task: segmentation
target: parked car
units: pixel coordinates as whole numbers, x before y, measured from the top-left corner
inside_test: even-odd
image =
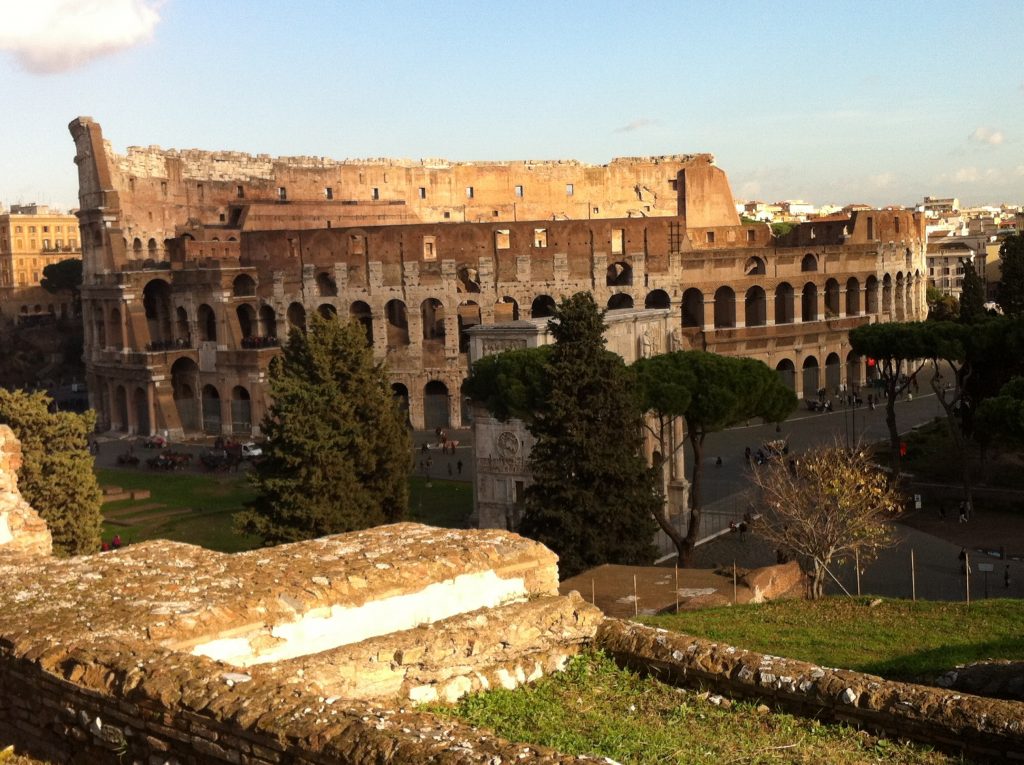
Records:
[[[249,459],[261,457],[263,453],[261,445],[254,442],[247,442],[242,444],[241,449],[241,455],[243,459]]]

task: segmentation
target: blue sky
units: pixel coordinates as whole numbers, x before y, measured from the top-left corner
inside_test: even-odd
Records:
[[[69,208],[77,204],[77,180],[67,123],[78,114],[95,117],[118,152],[131,145],[234,150],[279,155],[477,159],[572,158],[600,164],[616,156],[710,152],[729,175],[735,196],[770,201],[798,197],[814,203],[913,204],[926,195],[958,196],[969,203],[1024,202],[1024,2],[1002,2],[683,2],[281,2],[277,0],[0,0],[0,183],[0,204],[39,201]]]

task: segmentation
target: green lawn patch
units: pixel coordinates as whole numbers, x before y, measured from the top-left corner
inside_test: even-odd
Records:
[[[729,763],[828,763],[836,765],[885,762],[916,763],[953,763],[961,760],[920,745],[883,740],[843,725],[825,724],[787,714],[768,713],[749,702],[732,703],[728,709],[708,702],[707,696],[671,687],[619,668],[612,661],[597,653],[575,658],[566,671],[514,691],[497,690],[465,698],[456,707],[432,707],[430,711],[459,718],[469,724],[491,730],[511,741],[550,746],[566,754],[584,754],[607,757],[624,764]]]
[[[897,680],[932,682],[941,674],[959,664],[988,659],[1024,660],[1024,641],[1020,641],[1020,626],[1024,619],[1024,601],[1005,599],[978,601],[968,606],[962,603],[886,600],[876,607],[868,607],[868,600],[836,597],[815,601],[789,601],[713,609],[641,618],[644,623],[760,652],[797,659],[827,666],[864,671]]]
[[[468,528],[470,515],[473,508],[473,488],[471,483],[467,482],[440,480],[429,480],[422,477],[414,476],[409,479],[409,520],[443,528]]]

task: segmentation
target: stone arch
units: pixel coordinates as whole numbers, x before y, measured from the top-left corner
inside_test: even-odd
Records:
[[[810,355],[804,359],[802,367],[802,387],[804,398],[815,397],[820,388],[820,369],[816,356]]]
[[[217,326],[216,315],[214,311],[209,305],[204,303],[199,306],[197,312],[197,322],[199,331],[200,341],[217,341]]]
[[[471,327],[479,325],[482,321],[480,305],[472,301],[467,301],[458,305],[457,315],[459,338],[459,353],[468,353],[469,349],[470,338],[468,332]]]
[[[237,305],[236,312],[242,339],[245,340],[254,337],[257,333],[258,325],[256,312],[253,306],[247,303]]]
[[[139,386],[134,389],[132,396],[132,406],[135,418],[135,432],[144,435],[148,435],[152,433],[152,426],[150,422],[149,411],[149,399],[147,390],[143,387]]]
[[[626,293],[615,293],[609,299],[607,305],[608,310],[630,309],[634,307],[634,302],[632,296]]]
[[[321,303],[317,309],[317,313],[323,318],[329,320],[335,319],[338,315],[337,308],[331,303]]]
[[[825,361],[825,386],[830,394],[837,393],[841,383],[842,375],[842,365],[840,357],[837,353],[833,352],[828,354]]]
[[[220,394],[216,386],[212,384],[203,385],[201,398],[202,406],[203,428],[207,434],[218,435],[222,433],[221,406],[221,399]]]
[[[766,272],[766,268],[764,260],[757,256],[753,256],[748,258],[744,266],[744,273],[746,276],[759,275],[764,275]]]
[[[869,275],[866,280],[865,285],[865,313],[869,315],[874,315],[879,313],[879,285],[877,277],[873,275]]]
[[[804,322],[812,322],[818,320],[817,292],[817,285],[812,282],[807,282],[802,289],[801,310],[801,320]]]
[[[671,307],[671,301],[668,294],[665,290],[657,289],[648,293],[645,299],[645,309],[667,309]]]
[[[277,332],[276,312],[270,305],[264,304],[259,308],[259,321],[260,333],[263,337],[272,338],[276,338]]]
[[[796,388],[796,375],[795,366],[792,360],[785,358],[776,363],[776,370],[781,381],[785,385],[795,392]]]
[[[147,247],[150,258],[155,258],[157,255],[158,246],[155,238],[150,238],[148,241]]]
[[[847,382],[850,389],[855,390],[859,388],[863,383],[861,372],[862,368],[862,358],[852,350],[847,353],[846,362]]]
[[[882,313],[886,314],[891,313],[893,309],[892,290],[892,277],[887,273],[883,276],[882,285]]]
[[[817,256],[811,253],[807,253],[801,260],[801,272],[817,272],[818,268],[818,260]]]
[[[114,406],[112,428],[124,432],[129,431],[129,420],[128,397],[126,389],[123,385],[117,385],[114,392]]]
[[[141,238],[135,237],[132,243],[132,249],[133,253],[136,258],[141,258],[142,253],[143,249],[143,244]]]
[[[851,277],[847,280],[846,287],[846,316],[856,316],[861,314],[861,306],[860,285],[859,280],[855,277]]]
[[[372,347],[374,340],[374,336],[372,311],[369,305],[363,301],[355,301],[350,305],[349,314],[350,318],[356,320],[362,325],[367,341],[367,345]]]
[[[619,261],[608,265],[606,271],[606,286],[612,287],[621,286],[632,286],[633,282],[633,270],[631,265],[624,261]]]
[[[252,406],[250,393],[245,387],[240,385],[233,387],[231,395],[231,429],[234,434],[249,434],[252,430]]]
[[[428,298],[422,302],[420,308],[422,323],[422,336],[424,343],[443,347],[445,340],[445,319],[446,313],[443,303],[435,298]]]
[[[447,386],[442,381],[432,380],[425,384],[423,396],[424,427],[428,430],[433,430],[437,428],[446,428],[450,427],[449,404],[449,392]]]
[[[683,293],[682,308],[682,325],[685,327],[694,327],[703,328],[704,324],[704,298],[702,293],[699,289],[693,288],[689,288]]]
[[[240,274],[234,278],[232,285],[233,296],[238,297],[247,297],[256,295],[256,283],[252,276],[245,274]]]
[[[199,370],[195,361],[187,357],[181,357],[175,361],[171,368],[172,395],[182,427],[185,432],[197,432],[201,430],[200,412],[197,397],[197,391],[199,387]]]
[[[766,312],[766,297],[764,289],[756,285],[749,288],[746,293],[744,310],[745,320],[745,326],[762,326],[766,324],[767,317]]]
[[[406,423],[410,423],[410,398],[407,386],[401,383],[396,382],[391,385],[392,394],[395,401],[403,415]]]
[[[556,308],[555,300],[551,296],[546,294],[536,296],[531,305],[531,318],[545,318],[553,316]]]
[[[171,325],[172,309],[172,292],[170,284],[165,279],[151,279],[143,289],[143,306],[150,337],[150,341],[154,344],[163,344],[172,341],[172,329]]]
[[[323,297],[336,297],[338,293],[337,286],[334,278],[329,273],[321,271],[316,274],[316,287],[318,296]]]
[[[110,311],[109,323],[110,329],[110,343],[113,348],[121,351],[124,347],[124,339],[122,329],[122,317],[119,308],[113,307]]]
[[[397,299],[391,299],[385,306],[385,314],[387,325],[387,344],[389,348],[395,348],[408,346],[410,342],[407,310],[404,302]]]
[[[736,319],[736,303],[734,290],[730,287],[726,286],[722,286],[716,290],[714,298],[714,325],[715,329],[735,327]]]
[[[795,322],[794,301],[794,291],[792,286],[787,282],[783,282],[776,286],[775,295],[775,324],[789,324]]]
[[[519,307],[517,301],[513,298],[509,296],[504,296],[495,303],[494,310],[494,321],[497,323],[519,320]]]
[[[833,278],[829,278],[825,284],[825,312],[827,318],[837,318],[840,314],[840,287],[838,281]]]
[[[306,313],[305,308],[300,302],[293,302],[288,306],[286,317],[290,329],[297,329],[303,332],[306,332]]]

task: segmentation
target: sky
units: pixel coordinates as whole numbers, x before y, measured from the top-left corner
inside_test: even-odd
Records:
[[[966,204],[1024,203],[1024,1],[771,2],[677,0],[639,3],[568,0],[493,2],[320,0],[0,0],[0,205],[37,202],[67,209],[77,206],[77,177],[68,123],[79,114],[95,118],[118,153],[134,145],[348,158],[378,157],[489,160],[570,158],[601,165],[616,156],[712,152],[739,199],[913,205],[926,196],[957,196]]]

